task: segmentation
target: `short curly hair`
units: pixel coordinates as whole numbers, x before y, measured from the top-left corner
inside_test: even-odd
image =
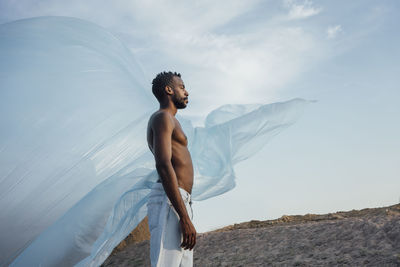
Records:
[[[182,74],[175,72],[170,72],[172,71],[166,72],[165,71],[160,73],[153,79],[152,84],[152,91],[155,96],[160,103],[162,99],[164,94],[164,90],[165,86],[172,86],[173,78],[175,76],[180,78]]]

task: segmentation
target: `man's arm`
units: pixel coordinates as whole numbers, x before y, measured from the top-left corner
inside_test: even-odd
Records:
[[[153,148],[157,171],[161,179],[165,191],[173,206],[179,215],[181,228],[183,236],[183,242],[181,246],[185,249],[192,249],[196,242],[196,231],[189,217],[178,187],[178,183],[175,171],[173,168],[171,160],[172,158],[172,134],[174,127],[174,121],[170,114],[160,112],[154,116],[152,125],[153,133]]]

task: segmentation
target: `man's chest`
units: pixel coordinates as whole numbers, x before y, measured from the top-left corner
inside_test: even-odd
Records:
[[[178,123],[175,128],[172,134],[172,140],[184,146],[187,146],[188,142],[187,138],[182,129],[180,125]]]

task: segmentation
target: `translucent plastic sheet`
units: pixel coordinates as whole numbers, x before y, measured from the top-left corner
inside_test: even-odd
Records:
[[[146,215],[146,201],[151,186],[157,179],[153,157],[148,149],[145,136],[148,117],[158,106],[150,92],[150,83],[144,80],[144,76],[138,64],[127,48],[109,32],[95,25],[78,19],[62,17],[40,17],[0,25],[0,222],[0,264],[16,266],[98,266],[106,259],[112,250]],[[193,128],[189,120],[178,117],[187,135],[195,170],[193,200],[203,200],[231,190],[235,185],[234,165],[238,162],[249,158],[266,144],[270,138],[295,122],[308,101],[300,99],[294,99],[286,102],[263,105],[225,105],[211,112],[206,119],[204,127]]]

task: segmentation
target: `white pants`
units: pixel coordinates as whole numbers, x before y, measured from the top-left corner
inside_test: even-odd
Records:
[[[152,188],[147,205],[148,211],[148,216],[149,228],[151,236],[150,241],[150,249],[151,267],[189,267],[193,266],[193,250],[185,250],[180,247],[182,240],[182,235],[179,222],[179,217],[167,196],[161,183],[156,183]],[[192,220],[193,216],[191,206],[191,196],[188,192],[181,188],[179,188],[182,198],[184,202],[190,219]]]

